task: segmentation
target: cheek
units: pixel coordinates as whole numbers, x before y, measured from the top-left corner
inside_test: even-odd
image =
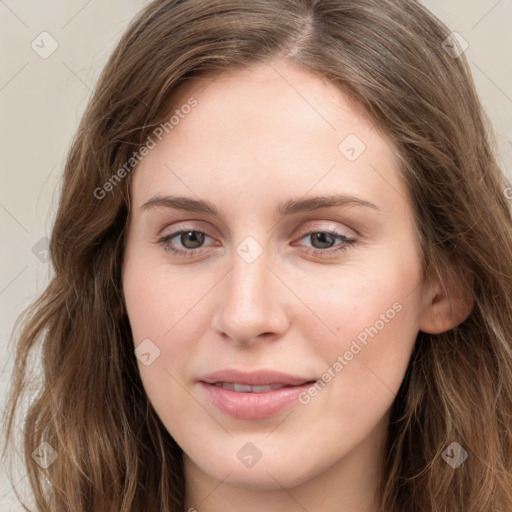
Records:
[[[364,343],[365,329],[375,325],[380,334],[386,332],[391,335],[403,326],[414,324],[416,320],[415,310],[419,307],[419,287],[422,277],[422,269],[419,260],[411,254],[396,254],[395,250],[376,252],[373,259],[368,258],[363,262],[324,269],[313,278],[304,272],[302,277],[293,276],[293,282],[311,313],[310,329],[315,329],[326,341],[330,330],[330,342],[326,345],[332,347],[339,344],[332,341],[336,339],[342,344],[337,348],[343,348],[344,340],[350,340],[361,334],[360,338]],[[300,324],[299,316],[294,320]]]
[[[197,309],[201,309],[202,303],[201,298],[214,283],[209,284],[208,276],[202,274],[200,283],[196,281],[191,285],[194,276],[185,269],[174,269],[165,263],[160,262],[153,264],[142,257],[126,264],[123,281],[123,286],[127,309],[135,344],[140,342],[141,337],[153,337],[162,341],[173,336],[173,330],[196,326],[196,319],[192,322],[189,316],[193,317]]]
[[[191,347],[190,338],[195,336],[194,326],[197,324],[187,316],[187,310],[193,315],[193,302],[184,296],[180,283],[175,280],[172,284],[164,264],[154,267],[137,263],[126,265],[123,282],[123,286],[127,310],[133,337],[134,348],[141,380],[148,398],[157,414],[168,428],[175,423],[171,418],[187,414],[187,404],[190,398],[180,384],[183,379],[177,369],[189,367],[191,356]]]
[[[384,254],[364,271],[353,268],[340,272],[339,277],[330,281],[328,287],[310,286],[308,293],[315,310],[330,329],[331,333],[324,328],[322,336],[314,335],[313,327],[303,327],[310,329],[306,337],[314,340],[315,351],[326,362],[325,371],[317,388],[304,398],[304,403],[316,401],[316,407],[324,403],[324,398],[316,399],[317,394],[329,395],[330,413],[336,418],[351,418],[339,424],[353,432],[353,425],[357,424],[362,430],[378,421],[391,405],[399,389],[407,368],[418,331],[418,310],[420,302],[419,284],[422,277],[421,263],[409,253],[399,256],[394,253],[388,255]]]
[[[180,394],[180,387],[177,381],[181,382],[187,369],[191,366],[198,342],[203,337],[208,325],[207,301],[203,300],[207,291],[214,286],[215,278],[210,280],[208,275],[202,275],[201,285],[190,286],[192,277],[185,269],[181,270],[172,269],[165,263],[149,264],[147,259],[134,257],[128,260],[124,270],[123,287],[127,310],[137,356],[140,375],[149,398],[154,403],[163,400],[167,402],[172,398],[179,406],[179,399],[175,400]],[[141,357],[141,352],[151,356]]]

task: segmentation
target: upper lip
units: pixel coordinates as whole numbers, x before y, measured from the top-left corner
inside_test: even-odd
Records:
[[[296,376],[278,371],[266,369],[262,369],[250,372],[245,372],[235,369],[224,369],[206,375],[200,378],[200,381],[211,384],[227,382],[253,386],[274,384],[291,385],[299,385],[316,380],[311,378]]]

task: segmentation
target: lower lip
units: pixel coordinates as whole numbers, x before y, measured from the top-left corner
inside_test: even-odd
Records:
[[[312,386],[313,382],[306,383],[298,386],[292,386],[274,390],[259,393],[247,392],[238,392],[230,390],[204,382],[200,382],[210,402],[224,413],[240,419],[256,420],[270,417],[280,412],[288,407],[296,401],[301,393],[306,391]]]

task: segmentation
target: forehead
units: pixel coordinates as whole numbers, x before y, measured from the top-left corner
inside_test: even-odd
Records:
[[[273,127],[286,129],[283,135],[294,128],[310,126],[319,128],[322,133],[330,131],[343,133],[348,121],[361,132],[369,126],[373,128],[375,124],[360,103],[350,98],[333,83],[325,78],[284,61],[276,61],[254,65],[246,68],[213,73],[208,72],[181,83],[169,99],[169,113],[183,105],[193,96],[202,108],[196,110],[196,120],[207,127],[216,124],[218,129],[231,126],[238,122],[246,126],[246,131],[254,135],[254,129],[272,119]],[[214,119],[210,118],[211,114],[219,115]]]
[[[238,70],[206,74],[181,84],[170,99],[169,119],[174,114],[175,123],[142,161],[134,177],[134,199],[140,205],[150,194],[167,193],[173,188],[207,198],[212,192],[235,201],[234,194],[251,191],[250,201],[282,199],[283,195],[303,195],[311,192],[340,191],[357,196],[363,191],[377,200],[383,196],[406,196],[399,178],[391,139],[381,132],[361,107],[329,81],[287,63],[275,62]],[[196,102],[195,108],[181,108],[192,100]]]

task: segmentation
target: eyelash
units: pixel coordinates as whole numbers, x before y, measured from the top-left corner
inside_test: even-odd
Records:
[[[311,230],[301,234],[300,240],[313,234],[319,234],[317,233],[327,234],[335,238],[340,239],[343,243],[335,249],[329,248],[323,249],[306,249],[306,253],[311,255],[323,257],[343,252],[356,243],[356,240],[334,231],[328,230]],[[182,250],[172,247],[169,243],[169,241],[176,237],[188,232],[200,233],[208,236],[206,232],[197,229],[184,227],[184,228],[165,236],[159,239],[157,243],[161,244],[165,251],[180,257],[192,257],[202,250],[202,248]]]

